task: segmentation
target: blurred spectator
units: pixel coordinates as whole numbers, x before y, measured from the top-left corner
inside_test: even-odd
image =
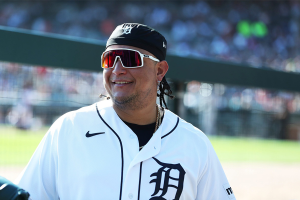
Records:
[[[65,2],[37,1],[17,3],[0,2],[0,25],[68,35],[96,39],[105,41],[116,25],[126,22],[135,22],[147,24],[156,28],[167,36],[169,52],[181,56],[192,56],[206,58],[216,58],[238,62],[247,63],[254,67],[268,67],[272,69],[296,73],[300,73],[300,58],[299,54],[300,38],[300,2],[296,0],[286,1],[213,1],[175,2],[113,2]],[[32,80],[32,94],[36,100],[31,104],[48,104],[56,105],[73,102],[79,106],[91,103],[98,100],[97,96],[105,91],[102,85],[102,75],[98,73],[88,73],[76,71],[39,67],[31,67],[9,63],[0,63],[0,85],[1,95],[0,104],[14,104],[18,96],[18,90],[25,84],[28,79]],[[211,105],[220,110],[228,109],[233,110],[257,110],[275,113],[281,113],[280,108],[284,100],[288,99],[291,105],[290,113],[300,113],[300,94],[294,94],[286,95],[282,93],[258,89],[227,87],[219,84],[213,85],[196,83],[195,89],[199,86],[198,92],[187,92],[185,98],[185,105],[189,108],[197,108],[199,112],[204,112],[208,115],[212,115]],[[203,86],[211,87],[210,93],[201,93]],[[215,101],[209,101],[212,94]],[[212,131],[212,127],[205,128]]]
[[[12,107],[12,108],[7,117],[9,123],[14,125],[18,128],[26,130],[31,128],[32,124],[33,113],[32,110],[31,99],[35,97],[32,93],[32,80],[29,79],[24,82],[23,88],[21,90],[20,96],[18,101],[16,105]]]
[[[170,52],[181,55],[182,51],[178,46],[185,44],[185,51],[192,52],[185,55],[227,59],[239,62],[247,61],[252,56],[248,63],[257,67],[263,66],[285,71],[300,72],[299,59],[295,59],[299,53],[300,36],[299,38],[300,2],[295,0],[274,2],[224,1],[198,1],[185,3],[155,2],[138,2],[134,4],[130,2],[95,2],[67,2],[63,3],[53,2],[48,2],[0,3],[0,25],[24,28],[45,32],[49,32],[102,40],[106,40],[115,25],[126,22],[135,22],[144,23],[166,32]],[[281,66],[291,60],[295,60],[294,68]]]

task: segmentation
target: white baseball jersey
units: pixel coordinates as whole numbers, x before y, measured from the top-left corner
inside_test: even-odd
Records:
[[[162,124],[141,151],[139,151],[139,143],[136,135],[118,116],[112,106],[111,101],[94,104],[66,114],[59,118],[51,127],[39,145],[27,166],[16,183],[29,192],[33,200],[133,200],[226,200],[235,199],[234,195],[215,152],[207,137],[198,129],[181,119],[170,111],[166,110]]]

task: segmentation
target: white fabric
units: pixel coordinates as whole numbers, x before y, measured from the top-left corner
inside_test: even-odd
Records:
[[[30,161],[20,176],[16,183],[29,192],[33,200],[113,200],[124,199],[146,200],[151,199],[200,200],[226,200],[235,199],[221,165],[213,148],[207,137],[198,129],[181,119],[170,111],[166,110],[162,124],[142,150],[140,152],[138,139],[134,133],[118,116],[112,107],[110,101],[102,102],[67,113],[58,119],[51,127],[39,145]],[[85,137],[89,130],[89,134],[105,132],[91,137]]]

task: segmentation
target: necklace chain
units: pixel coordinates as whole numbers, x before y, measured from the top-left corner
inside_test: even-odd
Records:
[[[160,112],[162,112],[158,105],[156,103],[156,112],[157,110],[156,118],[155,129],[153,133],[154,134],[157,130],[161,124],[161,119],[162,113]],[[140,150],[145,146],[144,144],[144,146],[140,146],[139,149]]]
[[[160,123],[161,119],[160,112],[158,105],[156,103],[156,109],[157,113],[156,118],[155,129],[153,133],[154,134],[160,125],[161,121]]]

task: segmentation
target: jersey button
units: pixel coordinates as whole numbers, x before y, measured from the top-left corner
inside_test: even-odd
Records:
[[[131,199],[133,198],[133,194],[131,193],[130,192],[128,196],[130,200]]]

